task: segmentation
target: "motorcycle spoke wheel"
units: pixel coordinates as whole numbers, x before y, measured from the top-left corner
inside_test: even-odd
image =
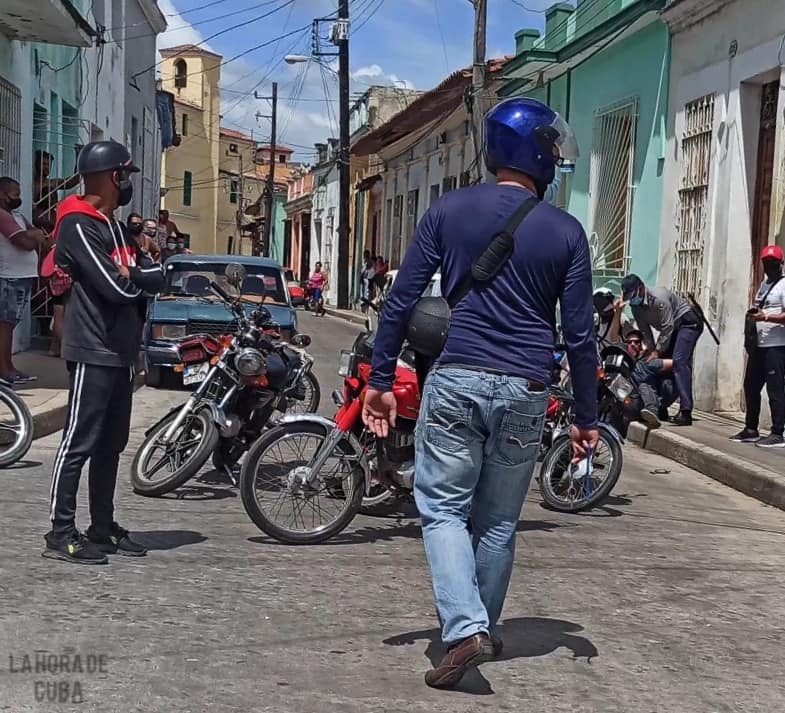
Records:
[[[578,473],[571,467],[572,449],[570,441],[565,439],[555,445],[544,461],[540,477],[541,492],[547,505],[561,511],[576,512],[592,506],[604,498],[613,486],[621,467],[620,458],[621,452],[602,433],[592,460],[592,471],[586,475],[580,463]]]
[[[325,439],[324,429],[307,424],[288,424],[267,433],[254,447],[244,463],[241,476],[241,494],[247,511],[257,525],[268,534],[284,542],[295,544],[312,544],[333,536],[342,530],[355,515],[362,497],[362,475],[355,458],[339,445],[333,450],[317,473],[311,473],[308,465],[314,458]]]
[[[178,488],[197,473],[209,457],[217,445],[219,434],[208,413],[204,411],[197,411],[187,415],[169,443],[163,443],[163,436],[171,424],[174,414],[157,426],[154,432],[149,435],[135,456],[131,471],[132,484],[136,493],[152,496],[164,494]]]
[[[6,467],[22,459],[27,453],[32,443],[34,429],[32,416],[25,402],[10,388],[2,387],[0,391],[0,467]]]
[[[301,379],[301,383],[297,387],[300,391],[301,398],[294,397],[289,399],[287,411],[290,414],[313,413],[317,411],[320,401],[320,388],[315,376],[310,371]]]

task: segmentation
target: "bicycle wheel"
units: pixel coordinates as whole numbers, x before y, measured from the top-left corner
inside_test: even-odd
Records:
[[[34,428],[33,417],[26,403],[9,387],[0,384],[0,467],[6,467],[21,460],[28,452],[32,444]]]

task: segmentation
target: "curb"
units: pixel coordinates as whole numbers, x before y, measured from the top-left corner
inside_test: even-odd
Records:
[[[37,413],[33,413],[33,440],[37,440],[52,434],[60,430],[64,427],[68,411],[68,406],[66,403]],[[144,373],[136,373],[134,381],[134,391],[137,391],[140,387],[144,385]],[[64,389],[64,394],[67,393]]]
[[[325,313],[333,317],[336,317],[345,321],[362,326],[365,326],[366,322],[366,317],[361,314],[342,312],[325,306]]]
[[[632,422],[629,429],[628,440],[644,449],[666,457],[769,505],[785,510],[785,477],[779,473],[758,465],[752,465],[742,459],[708,446],[697,443],[685,437],[664,429],[651,431],[641,424]]]

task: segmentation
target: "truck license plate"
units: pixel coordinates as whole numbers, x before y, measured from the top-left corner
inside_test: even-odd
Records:
[[[189,385],[199,383],[205,380],[210,368],[209,362],[203,362],[203,363],[187,367],[183,370],[183,385]]]

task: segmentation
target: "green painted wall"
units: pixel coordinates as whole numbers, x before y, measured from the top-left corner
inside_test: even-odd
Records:
[[[637,98],[637,115],[633,175],[633,189],[629,254],[631,259],[630,268],[651,285],[656,282],[659,255],[664,137],[662,133],[667,110],[669,39],[666,26],[658,21],[620,43],[601,52],[574,71],[571,80],[571,104],[569,122],[576,134],[583,154],[571,181],[568,209],[586,224],[589,210],[590,155],[594,132],[595,114],[623,100]]]
[[[282,262],[284,253],[284,223],[286,219],[285,203],[287,202],[287,198],[286,194],[276,193],[274,204],[274,227],[273,225],[274,234],[271,238],[271,243],[269,257],[274,260],[280,263]]]
[[[575,132],[581,152],[574,174],[566,176],[567,210],[581,221],[589,233],[590,176],[592,147],[595,138],[595,118],[598,113],[633,98],[637,100],[637,113],[630,239],[629,247],[630,269],[652,285],[656,282],[659,251],[663,162],[664,158],[664,126],[666,117],[669,67],[669,37],[665,24],[656,21],[631,37],[598,53],[573,70],[569,79],[564,75],[552,81],[551,86],[530,91],[525,94],[549,103],[552,108],[564,115]],[[620,275],[596,274],[595,286],[607,286],[618,289]]]

